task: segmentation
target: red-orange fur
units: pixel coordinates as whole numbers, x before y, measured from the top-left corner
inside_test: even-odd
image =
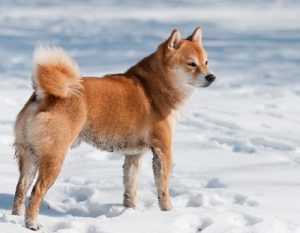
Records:
[[[73,70],[69,69],[63,65],[57,66],[39,65],[38,63],[36,70],[37,74],[38,74],[37,78],[39,82],[40,88],[46,91],[46,92],[58,97],[68,97],[68,95],[76,94],[76,92],[79,93],[79,92],[82,88],[82,87],[77,76],[74,74]],[[69,91],[72,90],[71,92]]]

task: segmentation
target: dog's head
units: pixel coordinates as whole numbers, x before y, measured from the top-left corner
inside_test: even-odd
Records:
[[[208,87],[216,78],[214,74],[209,70],[208,65],[208,60],[206,52],[203,47],[201,39],[202,35],[200,27],[197,27],[192,34],[185,39],[182,39],[180,33],[177,29],[173,30],[169,38],[165,42],[160,45],[160,47],[163,52],[163,61],[166,65],[170,73],[170,78],[183,87],[192,87]]]

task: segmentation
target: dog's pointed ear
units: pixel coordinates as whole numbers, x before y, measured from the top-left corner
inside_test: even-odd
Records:
[[[181,42],[181,37],[180,33],[178,29],[174,29],[176,30],[173,30],[170,36],[167,41],[168,47],[170,49],[177,49],[179,46],[180,40]]]
[[[194,41],[192,42],[197,42],[201,43],[202,39],[202,31],[200,27],[201,26],[198,26],[191,35],[187,37],[187,40]]]

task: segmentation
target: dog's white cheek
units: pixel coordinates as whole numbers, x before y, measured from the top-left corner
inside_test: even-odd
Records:
[[[199,87],[200,86],[202,86],[206,84],[207,82],[205,79],[205,75],[206,77],[207,73],[199,73],[194,79],[194,81],[193,79],[195,85]]]
[[[175,78],[174,79],[174,83],[177,88],[177,89],[181,90],[186,97],[190,97],[194,90],[194,88],[191,84],[192,79],[193,79],[192,75],[185,71],[183,68],[177,67],[176,70]]]

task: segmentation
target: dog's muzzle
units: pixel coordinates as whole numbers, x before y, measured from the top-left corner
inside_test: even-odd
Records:
[[[216,76],[212,74],[207,74],[209,75],[206,75],[204,79],[205,79],[206,83],[206,84],[202,86],[204,87],[208,87],[209,86],[215,81],[216,77]]]

